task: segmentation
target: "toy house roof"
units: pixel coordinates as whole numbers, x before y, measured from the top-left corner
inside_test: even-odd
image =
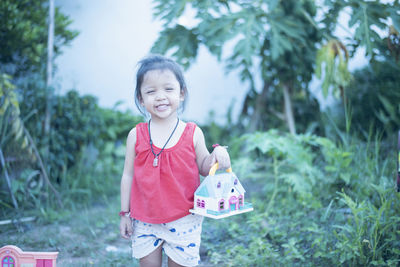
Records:
[[[238,179],[234,173],[222,173],[217,175],[207,176],[196,191],[195,194],[196,195],[204,197],[212,197],[221,198],[227,195],[231,192],[232,188],[241,194],[244,194],[245,190]],[[220,183],[220,186],[217,185]]]

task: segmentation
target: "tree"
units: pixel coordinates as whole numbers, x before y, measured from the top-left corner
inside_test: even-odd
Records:
[[[40,73],[45,76],[45,64],[47,56],[46,43],[48,35],[48,24],[47,20],[49,7],[47,0],[40,0],[36,1],[22,0],[17,1],[11,0],[1,0],[0,5],[0,72],[10,74],[14,80],[33,72]],[[68,29],[72,22],[66,15],[62,14],[58,8],[55,8],[54,21],[54,56],[61,54],[61,47],[68,44],[77,36],[78,32]]]
[[[51,121],[51,103],[53,96],[53,64],[54,42],[54,15],[55,9],[54,4],[54,0],[49,0],[48,32],[47,53],[46,81],[47,94],[46,103],[46,109],[44,125],[44,132],[47,140],[49,140],[50,127]],[[47,159],[48,155],[49,145],[47,142],[45,149],[45,156]]]
[[[78,33],[69,29],[69,27],[72,22],[67,16],[61,13],[59,9],[54,6],[54,0],[47,0],[31,1],[23,0],[19,1],[5,0],[0,2],[0,43],[2,44],[0,48],[0,73],[6,73],[12,77],[12,81],[17,87],[17,91],[26,90],[32,90],[37,94],[41,94],[40,90],[44,87],[46,92],[45,97],[46,108],[44,116],[40,116],[42,128],[38,135],[44,137],[44,143],[48,144],[50,128],[51,106],[51,102],[53,97],[52,80],[53,70],[54,72],[53,62],[55,57],[61,54],[61,47],[67,45],[76,37]],[[48,145],[45,145],[43,153],[47,161]],[[19,98],[26,94],[20,92]],[[23,85],[29,83],[29,87]],[[32,112],[29,109],[27,113]],[[22,113],[26,111],[21,110]]]
[[[373,26],[383,29],[389,27],[390,20],[381,20],[391,17],[397,31],[399,24],[397,11],[399,6],[398,1],[388,4],[350,0],[326,1],[325,6],[317,7],[315,1],[309,0],[296,1],[292,0],[284,1],[267,0],[254,1],[240,0],[236,1],[224,0],[214,1],[156,0],[155,17],[164,21],[163,30],[152,48],[152,52],[165,53],[173,51],[172,56],[187,68],[196,57],[199,45],[204,45],[220,60],[224,60],[228,71],[239,70],[242,80],[249,82],[249,89],[243,106],[242,115],[249,118],[249,130],[266,128],[265,122],[269,113],[284,119],[291,133],[296,133],[292,99],[300,94],[305,102],[311,98],[308,86],[316,67],[316,55],[318,49],[325,49],[327,53],[318,53],[329,57],[319,57],[317,62],[320,69],[325,65],[325,72],[319,76],[326,80],[324,87],[326,92],[332,86],[338,85],[343,88],[350,82],[347,67],[348,56],[352,56],[359,46],[366,46],[368,56],[375,57],[377,53],[374,48],[376,41],[381,39]],[[353,15],[347,27],[355,27],[355,33],[352,37],[352,49],[349,54],[346,48],[333,33],[338,24],[339,14],[349,7]],[[195,13],[196,25],[190,27],[181,23],[189,8]],[[279,94],[283,108],[281,112],[269,104],[269,100]],[[262,83],[261,88],[256,88],[255,81],[256,77],[261,77]],[[317,22],[317,10],[323,15]],[[331,78],[335,69],[339,77]],[[230,51],[227,45],[234,47]]]
[[[52,74],[52,69],[51,61],[61,53],[61,47],[73,40],[78,32],[67,29],[72,21],[46,0],[33,1],[23,0],[19,1],[3,0],[0,4],[0,113],[0,126],[1,132],[0,141],[0,156],[2,169],[7,180],[14,207],[19,208],[10,187],[8,170],[12,170],[13,175],[20,172],[21,168],[15,168],[18,156],[26,161],[20,163],[26,167],[28,161],[37,162],[44,180],[57,198],[60,207],[62,206],[61,199],[57,191],[50,182],[51,177],[47,175],[49,168],[44,163],[40,154],[41,149],[39,140],[44,131],[46,118],[43,112],[39,114],[35,108],[27,109],[21,108],[29,99],[24,98],[24,95],[43,95],[41,91],[46,79],[46,58],[50,58],[48,73]],[[33,113],[38,120],[29,124],[43,126],[39,131],[33,127],[28,131],[26,119],[32,118]],[[47,19],[49,9],[54,11],[51,17],[52,25],[49,30]],[[51,52],[47,55],[47,46]],[[22,141],[22,146],[18,143]],[[48,39],[48,45],[45,44]]]

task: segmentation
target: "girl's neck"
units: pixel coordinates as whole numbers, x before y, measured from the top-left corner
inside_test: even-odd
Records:
[[[178,118],[177,114],[176,116],[171,116],[167,118],[159,119],[161,118],[151,118],[151,124],[152,128],[154,126],[158,128],[158,127],[163,128],[169,128],[174,127],[178,119]]]

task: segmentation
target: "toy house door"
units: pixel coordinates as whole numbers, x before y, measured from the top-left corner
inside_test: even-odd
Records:
[[[237,210],[237,206],[238,200],[236,196],[232,196],[229,200],[230,211]]]

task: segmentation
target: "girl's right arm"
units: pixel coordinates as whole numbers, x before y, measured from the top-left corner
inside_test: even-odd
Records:
[[[126,212],[130,211],[130,195],[132,182],[134,171],[135,148],[136,140],[136,128],[133,128],[129,133],[127,139],[125,160],[123,174],[121,180],[120,190],[121,194],[121,211],[126,211]],[[129,239],[133,231],[130,217],[121,216],[120,227],[120,233],[123,238]]]

